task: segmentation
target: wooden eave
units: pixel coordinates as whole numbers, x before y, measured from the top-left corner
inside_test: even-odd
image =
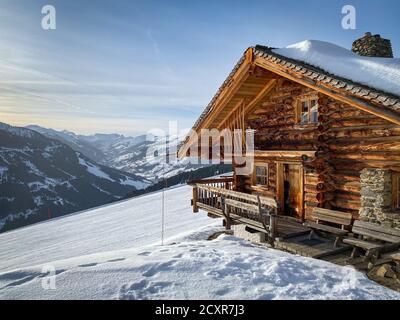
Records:
[[[284,78],[305,86],[332,98],[391,122],[400,126],[400,97],[395,96],[378,91],[326,73],[322,70],[306,64],[280,56],[272,52],[271,48],[260,46],[254,48],[249,48],[245,53],[193,127],[194,132],[199,133],[201,129],[221,129],[232,113],[244,103],[245,112],[248,113],[255,108],[271,91],[279,78]],[[178,153],[179,158],[185,157],[191,145],[195,142],[196,137],[190,136],[180,145]],[[261,69],[268,71],[264,76],[257,77],[257,72]]]

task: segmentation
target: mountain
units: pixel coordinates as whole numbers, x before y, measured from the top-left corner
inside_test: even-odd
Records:
[[[165,177],[171,177],[184,172],[193,171],[209,165],[201,165],[191,164],[188,159],[178,160],[171,163],[166,163],[160,160],[166,153],[166,137],[149,136],[143,135],[135,137],[128,137],[118,134],[108,134],[80,135],[67,131],[58,131],[30,125],[29,128],[49,137],[54,138],[68,145],[76,151],[80,152],[91,159],[106,166],[137,175],[156,184]],[[180,141],[179,137],[169,138],[168,144],[174,148]]]
[[[55,217],[112,202],[122,198],[132,191],[145,188],[151,184],[148,180],[138,176],[101,165],[57,139],[50,138],[30,129],[14,127],[0,123],[0,231],[7,230],[51,217]],[[72,136],[66,132],[66,136]],[[72,144],[73,139],[69,139]]]
[[[95,147],[89,142],[87,142],[74,133],[66,130],[61,131],[57,131],[53,129],[42,128],[42,127],[35,125],[30,125],[25,128],[33,130],[46,136],[50,138],[58,140],[66,144],[72,148],[72,149],[81,153],[93,160],[100,163],[105,159],[105,154],[99,149]]]

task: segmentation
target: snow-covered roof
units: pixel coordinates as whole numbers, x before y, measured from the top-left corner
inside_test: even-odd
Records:
[[[312,40],[306,40],[281,49],[276,49],[259,45],[254,48],[254,55],[262,58],[285,69],[288,72],[293,72],[297,74],[302,78],[305,78],[314,83],[320,83],[339,92],[347,92],[347,94],[357,98],[385,108],[391,112],[400,112],[400,59],[392,58],[382,58],[362,57],[346,49],[327,42]]]
[[[400,59],[390,58],[363,57],[337,45],[326,42],[314,40],[308,40],[288,46],[282,49],[274,49],[271,51],[282,56],[303,62],[319,68],[329,73],[367,86],[373,88],[399,96],[400,96]]]
[[[214,106],[221,94],[230,84],[236,73],[247,60],[246,54],[251,50],[255,58],[261,58],[283,70],[287,74],[291,73],[296,74],[299,78],[308,80],[315,85],[321,84],[333,92],[345,93],[352,97],[379,107],[383,112],[384,108],[392,117],[398,118],[400,113],[400,58],[382,58],[362,57],[346,49],[331,43],[314,40],[307,40],[289,46],[285,48],[279,49],[259,45],[249,48],[241,58],[231,72],[198,119],[192,129],[196,132],[203,121],[213,110]],[[188,136],[185,141],[178,148],[184,147],[189,140]]]

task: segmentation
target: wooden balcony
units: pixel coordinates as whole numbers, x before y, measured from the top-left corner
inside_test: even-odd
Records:
[[[272,243],[277,237],[286,238],[309,232],[309,229],[302,226],[301,221],[278,215],[278,204],[274,198],[238,192],[234,191],[234,182],[232,177],[227,177],[223,178],[201,180],[191,182],[193,189],[193,195],[192,204],[194,214],[200,209],[205,211],[210,215],[214,217],[222,217],[228,230],[232,224],[244,224],[252,230],[265,233]]]

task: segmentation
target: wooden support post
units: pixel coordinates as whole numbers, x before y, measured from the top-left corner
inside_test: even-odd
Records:
[[[193,193],[193,213],[198,213],[199,211],[198,206],[197,208],[198,196],[198,190],[197,186],[194,186],[192,191]]]
[[[225,226],[226,230],[231,230],[231,223],[229,215],[229,209],[225,201],[225,199],[222,195],[221,198],[221,206],[222,212],[225,218]]]
[[[273,214],[271,214],[270,217],[270,227],[269,225],[270,238],[274,241],[277,235],[277,215]]]

